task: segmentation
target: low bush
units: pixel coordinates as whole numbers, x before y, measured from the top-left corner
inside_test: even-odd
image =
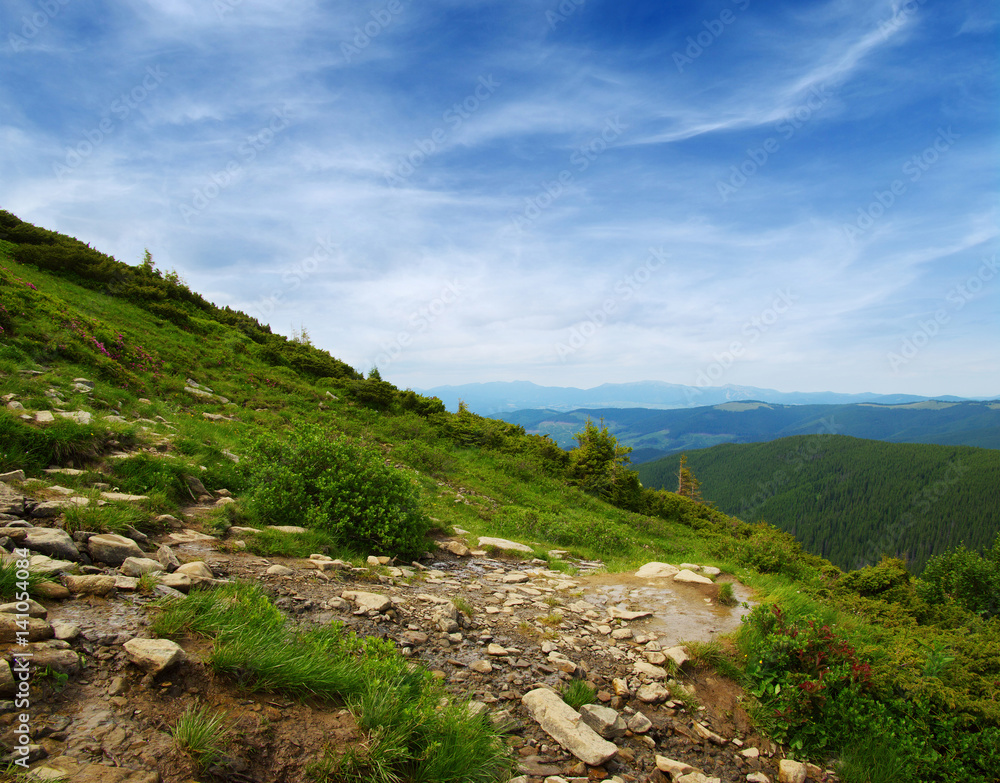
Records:
[[[351,441],[343,435],[327,433],[318,425],[306,424],[291,430],[284,439],[266,432],[247,444],[241,465],[246,472],[249,489],[245,502],[251,515],[267,524],[301,524],[333,535],[344,548],[412,558],[425,549],[424,537],[431,524],[419,507],[417,488],[404,473],[387,465],[380,452]]]

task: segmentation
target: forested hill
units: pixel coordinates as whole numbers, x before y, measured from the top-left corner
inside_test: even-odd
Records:
[[[923,443],[1000,448],[1000,401],[927,400],[901,404],[856,403],[835,405],[789,405],[755,401],[741,401],[681,410],[625,409],[620,408],[582,409],[569,412],[526,410],[500,415],[504,420],[523,426],[528,432],[549,435],[565,448],[574,447],[573,436],[588,418],[602,421],[620,442],[633,448],[632,462],[636,464],[683,451],[706,448],[722,443],[752,443],[803,434],[829,433],[896,442]]]
[[[686,453],[688,465],[701,484],[702,496],[724,512],[748,521],[764,520],[795,535],[809,551],[821,555],[845,569],[876,562],[884,552],[906,558],[915,574],[921,572],[929,557],[961,543],[975,550],[987,549],[1000,531],[1000,451],[970,447],[889,443],[837,435],[795,436],[757,444],[726,444]],[[670,457],[637,466],[643,485],[676,489],[679,458]]]

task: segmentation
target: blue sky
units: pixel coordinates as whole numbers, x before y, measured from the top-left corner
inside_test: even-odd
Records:
[[[364,372],[373,365],[400,387],[501,380],[580,386],[651,379],[694,385],[746,384],[784,390],[976,395],[1000,395],[1000,271],[998,264],[998,9],[986,0],[755,2],[749,0],[685,3],[436,0],[346,3],[299,0],[6,0],[0,14],[0,206],[37,225],[71,234],[134,265],[148,247],[160,269],[176,269],[191,287],[217,303],[247,311],[287,336],[304,326],[313,342]]]

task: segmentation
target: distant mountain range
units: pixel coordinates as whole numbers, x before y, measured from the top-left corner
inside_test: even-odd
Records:
[[[889,404],[921,402],[932,398],[907,394],[886,395],[873,393],[847,394],[831,392],[784,392],[747,386],[728,385],[713,387],[689,386],[656,381],[614,384],[608,383],[589,389],[570,387],[547,387],[524,381],[475,383],[454,386],[439,386],[417,392],[440,398],[450,410],[455,411],[461,399],[472,412],[486,416],[509,413],[523,409],[543,408],[555,411],[566,411],[582,408],[633,408],[672,409],[695,408],[736,401],[752,400],[789,405],[821,405],[875,402]],[[932,399],[948,401],[962,401],[959,397],[943,396]]]
[[[899,404],[859,403],[840,405],[792,405],[750,401],[731,402],[691,409],[673,410],[602,408],[569,411],[524,410],[498,415],[501,419],[523,426],[529,433],[550,435],[563,448],[576,446],[573,435],[581,431],[588,419],[601,420],[622,444],[633,447],[632,462],[638,464],[683,451],[706,448],[723,443],[744,443],[763,442],[796,435],[837,434],[888,442],[975,446],[996,449],[1000,448],[1000,401],[923,400]]]

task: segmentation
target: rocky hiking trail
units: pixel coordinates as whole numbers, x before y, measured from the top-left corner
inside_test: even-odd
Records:
[[[280,694],[245,691],[201,663],[211,641],[187,637],[175,642],[150,638],[155,602],[240,579],[262,584],[280,610],[303,626],[339,621],[359,635],[391,639],[403,655],[433,671],[453,694],[470,698],[507,732],[519,764],[518,783],[555,783],[590,780],[716,782],[831,780],[833,773],[783,758],[782,749],[753,733],[738,686],[692,660],[684,642],[707,641],[737,629],[746,608],[718,604],[718,583],[732,578],[699,564],[648,564],[632,574],[603,574],[600,563],[573,561],[563,552],[549,553],[568,567],[554,571],[525,544],[486,537],[472,543],[465,531],[438,541],[438,550],[409,565],[372,557],[364,568],[317,553],[307,558],[260,557],[247,551],[243,539],[256,531],[233,526],[221,537],[204,533],[200,520],[219,504],[233,502],[225,491],[211,495],[193,479],[196,501],[178,516],[158,519],[170,531],[152,539],[133,529],[122,535],[62,530],[62,512],[90,500],[54,483],[67,468],[55,468],[46,480],[28,479],[19,471],[0,476],[0,545],[4,561],[17,560],[12,550],[30,550],[31,570],[55,577],[30,604],[30,645],[33,668],[30,743],[31,778],[79,783],[189,783],[200,780],[296,782],[308,780],[307,767],[328,747],[341,750],[364,740],[349,710],[326,703],[300,703]],[[204,773],[176,746],[168,731],[194,702],[225,712],[234,739],[223,762]],[[18,740],[20,713],[11,699],[17,685],[13,672],[18,606],[0,606],[0,751],[8,764]],[[574,678],[588,682],[597,694],[597,702],[574,711],[558,695]],[[104,499],[128,502],[142,499],[104,487]],[[737,600],[749,601],[750,590],[734,582]]]

